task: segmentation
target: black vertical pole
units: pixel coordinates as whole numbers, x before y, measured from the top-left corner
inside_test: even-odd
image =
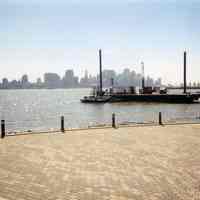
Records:
[[[184,93],[186,93],[187,82],[186,81],[186,72],[187,74],[186,69],[186,51],[184,51]]]
[[[102,95],[102,53],[100,48],[99,53],[99,63],[100,71],[99,74],[100,72],[99,78],[100,76],[100,95]]]
[[[116,128],[115,113],[113,113],[112,116],[112,127],[115,128]]]
[[[114,78],[111,78],[111,87],[115,86],[114,85]]]
[[[65,131],[64,126],[64,116],[61,116],[61,132],[64,132]]]
[[[145,63],[141,62],[142,68],[142,88],[144,91],[145,83],[144,70],[144,64]]]
[[[4,138],[5,136],[5,120],[1,120],[1,138]]]
[[[159,125],[162,125],[162,114],[163,113],[159,112]]]
[[[142,85],[143,91],[145,86],[145,81],[143,76],[142,81]]]

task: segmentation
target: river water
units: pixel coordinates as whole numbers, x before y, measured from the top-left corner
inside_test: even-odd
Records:
[[[133,102],[129,103],[116,103],[94,104],[84,104],[80,102],[80,98],[90,93],[90,89],[65,89],[47,90],[0,90],[0,119],[6,119],[6,127],[7,131],[16,131],[39,130],[59,129],[60,125],[60,117],[62,114],[65,118],[65,127],[70,128],[86,127],[95,125],[106,124],[111,124],[111,117],[112,113],[116,113],[116,121],[119,123],[135,122],[139,123],[148,122],[158,122],[158,113],[160,110],[163,114],[163,120],[166,121],[191,120],[199,120],[200,112],[200,103],[190,104],[178,104],[156,103],[137,103]]]

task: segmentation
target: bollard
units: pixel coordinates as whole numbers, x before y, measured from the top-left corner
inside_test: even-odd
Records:
[[[61,132],[65,132],[64,125],[64,116],[61,116]]]
[[[162,114],[163,113],[159,112],[159,125],[163,125],[162,120]]]
[[[1,138],[3,139],[5,136],[5,120],[1,120]]]
[[[113,113],[112,116],[112,127],[115,128],[116,128],[115,113]]]

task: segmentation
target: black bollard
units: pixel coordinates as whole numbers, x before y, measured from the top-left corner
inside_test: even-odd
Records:
[[[162,120],[162,114],[163,113],[159,112],[159,125],[163,125]]]
[[[65,132],[64,125],[64,116],[61,116],[61,132]]]
[[[116,128],[115,113],[113,113],[112,116],[112,127],[115,128]]]
[[[1,120],[1,138],[4,138],[5,136],[5,120]]]

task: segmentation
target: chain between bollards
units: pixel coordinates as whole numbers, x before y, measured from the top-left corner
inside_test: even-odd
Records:
[[[115,128],[116,128],[116,117],[114,112],[112,115],[112,127]]]
[[[3,139],[5,136],[5,120],[1,120],[1,138]]]
[[[64,123],[64,116],[61,116],[61,132],[65,132]]]

